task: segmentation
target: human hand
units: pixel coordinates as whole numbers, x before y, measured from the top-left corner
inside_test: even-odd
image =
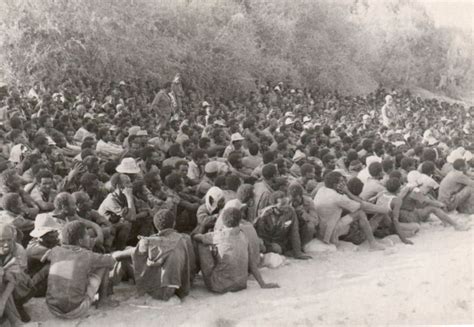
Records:
[[[309,255],[306,255],[301,253],[301,254],[295,256],[296,259],[301,260],[306,260],[311,259],[313,258]]]
[[[412,241],[405,238],[401,239],[401,241],[405,244],[410,245],[414,245],[414,243]]]
[[[265,283],[260,286],[262,287],[260,288],[265,289],[280,288],[280,286],[276,283]]]

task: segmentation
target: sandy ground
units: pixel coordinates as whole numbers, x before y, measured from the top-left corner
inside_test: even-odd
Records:
[[[202,280],[198,279],[191,293],[181,304],[177,298],[168,303],[143,298],[137,299],[133,297],[133,286],[124,285],[116,289],[114,297],[123,301],[117,309],[103,311],[91,309],[89,317],[73,321],[63,321],[52,318],[42,299],[36,299],[26,306],[36,323],[27,324],[31,326],[161,326],[268,326],[363,325],[414,324],[474,324],[473,307],[473,254],[474,216],[457,215],[456,219],[472,226],[469,232],[457,232],[451,227],[444,227],[435,220],[423,225],[419,234],[413,240],[415,245],[406,245],[395,242],[383,252],[370,252],[362,246],[355,249],[349,247],[335,252],[314,253],[312,260],[306,261],[289,260],[285,265],[275,269],[263,268],[262,273],[265,280],[279,282],[281,289],[262,290],[254,280],[249,281],[247,290],[232,294],[214,295],[205,290]]]

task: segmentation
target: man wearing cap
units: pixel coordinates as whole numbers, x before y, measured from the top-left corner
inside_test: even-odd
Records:
[[[45,296],[47,287],[47,279],[49,271],[49,263],[41,261],[43,257],[49,249],[59,245],[59,233],[61,229],[61,225],[56,222],[51,216],[43,215],[36,220],[34,230],[29,234],[32,238],[28,244],[26,251],[28,262],[27,274],[31,277],[35,287],[34,296]]]
[[[243,141],[246,139],[239,133],[233,133],[231,136],[231,141],[229,145],[225,148],[223,156],[224,158],[228,158],[229,154],[232,152],[237,151],[241,152],[243,156],[247,156],[249,154],[247,150],[243,148]]]
[[[219,167],[217,162],[215,161],[208,161],[204,167],[204,176],[201,180],[197,186],[196,191],[199,196],[204,196],[207,192],[214,184],[215,179],[218,175],[219,171]]]

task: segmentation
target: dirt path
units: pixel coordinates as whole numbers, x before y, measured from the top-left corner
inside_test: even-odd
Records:
[[[125,301],[114,311],[99,311],[92,308],[90,316],[80,321],[65,322],[53,319],[41,300],[27,305],[34,319],[44,321],[30,325],[57,326],[71,325],[90,326],[173,326],[177,325],[192,326],[285,326],[294,325],[305,326],[343,324],[348,325],[361,324],[368,325],[393,324],[474,324],[473,311],[473,232],[456,232],[450,227],[443,227],[436,221],[424,225],[413,246],[398,243],[383,252],[369,252],[363,248],[356,251],[351,250],[316,254],[311,261],[290,261],[288,265],[275,269],[262,269],[265,280],[278,282],[282,288],[274,290],[260,290],[255,281],[250,281],[248,290],[232,294],[214,295],[205,290],[200,279],[183,303],[163,303],[158,301],[130,298],[132,287],[126,286],[118,289],[115,296]],[[474,217],[461,216],[457,218],[473,226]]]

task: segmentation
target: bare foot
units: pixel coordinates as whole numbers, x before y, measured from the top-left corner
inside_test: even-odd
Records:
[[[458,231],[468,231],[470,228],[470,226],[466,225],[460,225],[458,224],[454,226],[455,230]]]
[[[372,251],[381,251],[385,250],[385,247],[381,244],[375,241],[374,241],[370,243],[369,244],[369,250]]]
[[[100,299],[97,303],[98,308],[111,308],[118,307],[120,304],[120,302],[115,300],[113,300],[107,297],[108,298]]]

